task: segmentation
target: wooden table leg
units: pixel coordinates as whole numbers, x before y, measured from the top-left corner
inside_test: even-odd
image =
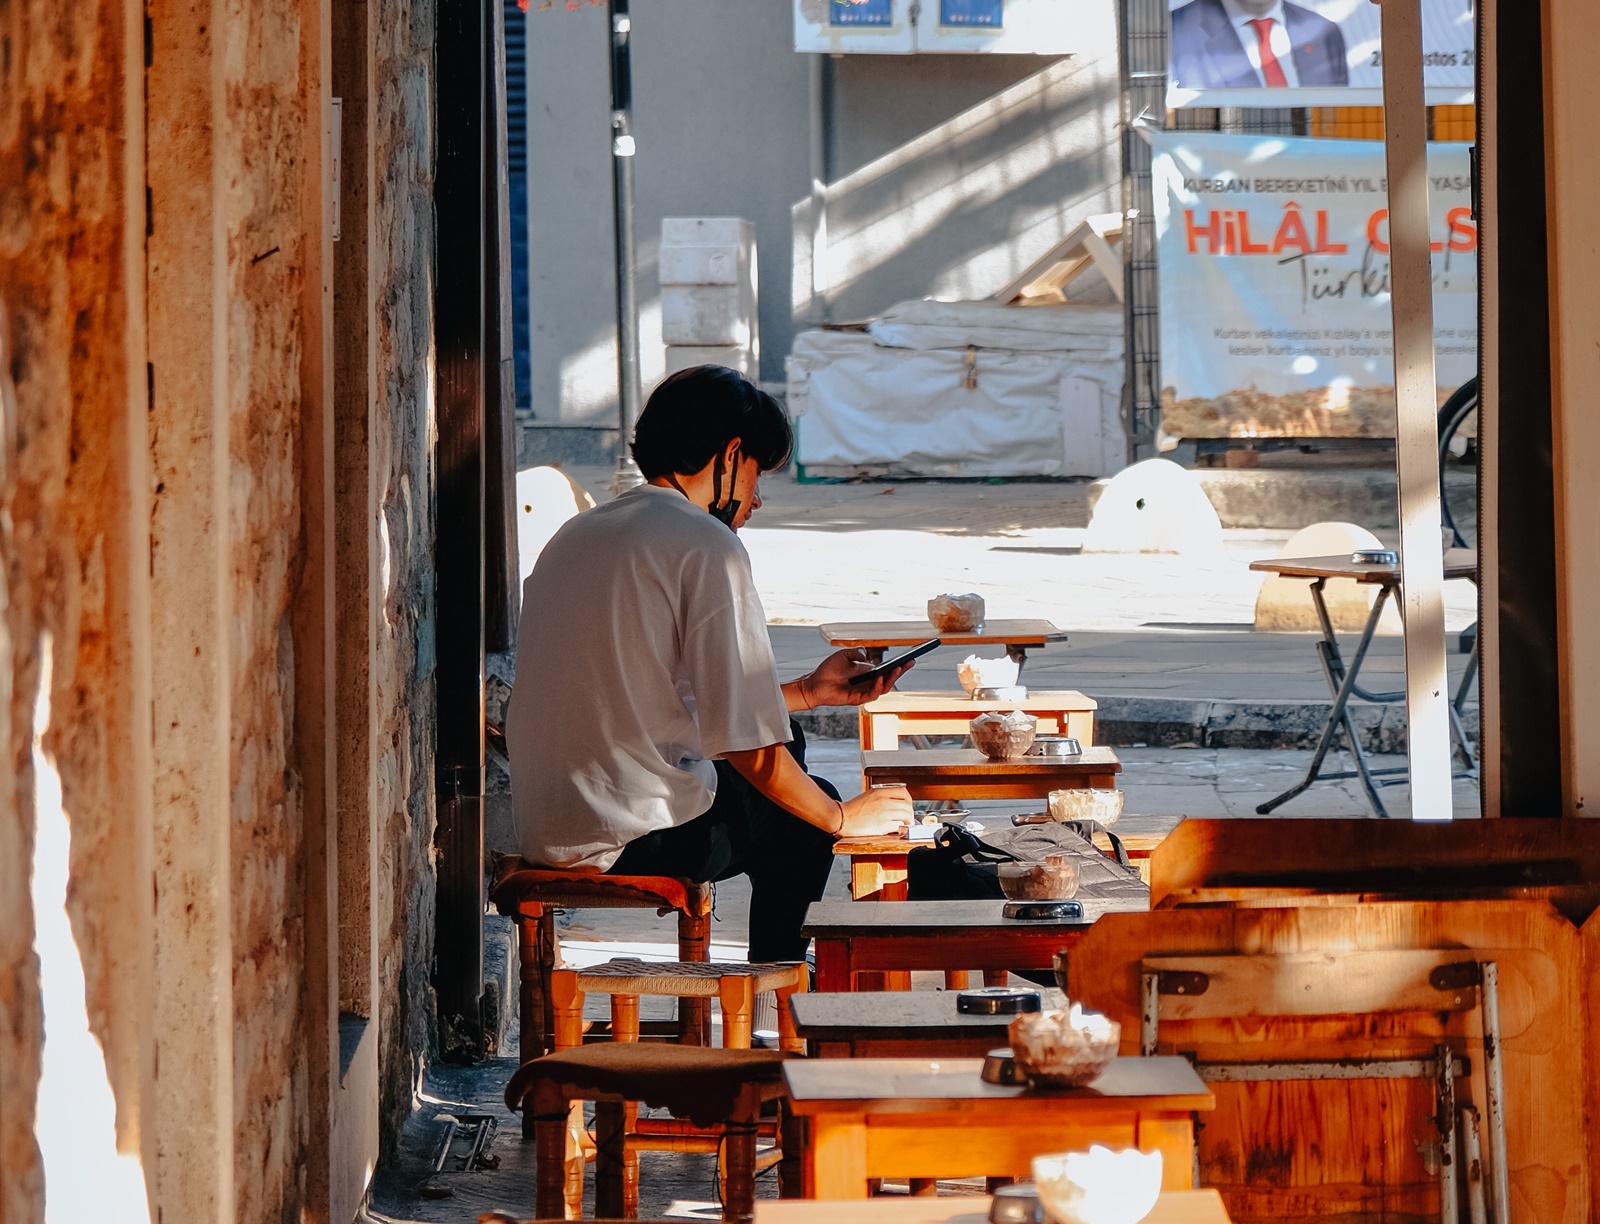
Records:
[[[828,1113],[812,1116],[809,1120],[809,1138],[804,1155],[805,1198],[825,1200],[864,1199],[868,1193],[866,1166],[866,1126],[864,1116]]]
[[[907,854],[903,853],[852,855],[850,862],[852,900],[901,901],[907,899]]]
[[[954,970],[946,969],[944,973],[945,989],[950,990],[964,990],[969,988],[970,982],[970,970]]]
[[[1143,1151],[1160,1150],[1163,1157],[1162,1189],[1167,1190],[1188,1190],[1196,1187],[1194,1164],[1194,1129],[1192,1117],[1156,1117],[1141,1115],[1137,1121],[1137,1146]]]
[[[816,988],[819,992],[838,993],[849,992],[856,989],[850,967],[850,949],[848,939],[829,939],[819,938],[814,941],[816,976]]]

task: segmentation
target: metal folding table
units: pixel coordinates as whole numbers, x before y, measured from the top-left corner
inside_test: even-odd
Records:
[[[1406,780],[1407,766],[1373,769],[1368,763],[1347,706],[1352,696],[1374,703],[1403,702],[1404,691],[1374,693],[1362,688],[1357,679],[1386,604],[1400,586],[1399,565],[1357,563],[1344,556],[1258,560],[1249,568],[1291,578],[1307,578],[1323,638],[1316,646],[1333,701],[1307,773],[1298,784],[1255,809],[1263,816],[1305,791],[1317,780],[1360,779],[1376,816],[1388,817],[1377,788]],[[1355,651],[1346,665],[1323,595],[1327,581],[1340,577],[1379,587]],[[1467,766],[1462,776],[1476,777],[1478,767],[1474,750],[1465,733],[1461,712],[1477,671],[1478,647],[1475,639],[1465,674],[1448,706],[1456,746]],[[1448,549],[1444,557],[1444,577],[1476,579],[1479,561],[1474,549]],[[1324,773],[1321,768],[1341,727],[1356,768],[1352,771]]]

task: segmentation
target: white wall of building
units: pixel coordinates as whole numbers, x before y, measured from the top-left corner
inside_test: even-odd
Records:
[[[866,317],[904,298],[986,296],[1043,253],[1087,214],[1120,208],[1115,27],[1113,0],[1086,0],[1082,53],[1064,58],[1006,55],[845,56],[830,61],[832,124],[828,252],[823,267],[833,319]],[[791,0],[652,0],[632,6],[642,366],[646,390],[663,372],[657,263],[662,216],[740,216],[755,222],[759,249],[763,379],[780,382],[791,339],[812,311],[809,208],[810,56],[794,53]],[[531,406],[539,423],[610,425],[616,414],[608,68],[604,6],[555,4],[528,13]]]

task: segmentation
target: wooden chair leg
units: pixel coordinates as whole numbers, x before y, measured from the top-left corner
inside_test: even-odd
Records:
[[[567,1117],[563,1163],[565,1172],[564,1185],[564,1199],[567,1219],[581,1219],[585,1169],[588,1162],[594,1159],[594,1143],[585,1125],[583,1101],[579,1100],[571,1103]]]
[[[540,957],[540,935],[542,907],[529,906],[535,913],[522,913],[517,916],[519,971],[519,1056],[524,1062],[546,1052],[541,1025],[548,983],[541,970]]]
[[[723,1047],[730,1049],[749,1049],[751,1045],[755,978],[739,974],[730,974],[719,978],[719,994],[723,1023]]]
[[[798,1036],[790,1003],[794,994],[804,992],[808,989],[808,974],[802,970],[795,985],[776,990],[777,1016],[780,1050],[801,1055],[805,1054],[805,1041]]]
[[[779,1167],[779,1196],[783,1199],[803,1198],[804,1194],[804,1179],[802,1154],[804,1147],[804,1122],[789,1109],[787,1097],[780,1097],[778,1102],[779,1112],[779,1136],[783,1154],[782,1161]]]
[[[678,919],[678,960],[686,962],[705,962],[710,960],[710,915],[698,916],[680,912]],[[711,1045],[710,1004],[708,999],[700,997],[679,999],[680,1041],[684,1045],[707,1046]]]
[[[583,1044],[585,994],[579,989],[578,970],[561,968],[553,970],[550,979],[550,993],[554,1020],[553,1031],[553,1048],[558,1051],[576,1048]]]
[[[1009,972],[1005,970],[983,970],[983,977],[985,986],[996,987],[1003,987],[1007,985],[1009,980]]]
[[[606,1219],[636,1218],[637,1204],[637,1183],[633,1186],[634,1218],[627,1215],[626,1112],[624,1102],[617,1100],[601,1100],[596,1103],[596,1171],[595,1218]]]
[[[944,970],[945,989],[949,990],[963,990],[969,988],[970,978],[970,970]]]
[[[568,1212],[565,1194],[568,1102],[557,1086],[543,1080],[535,1088],[531,1104],[524,1101],[525,1131],[530,1121],[536,1146],[536,1215],[542,1219],[564,1218]]]
[[[724,1220],[732,1224],[750,1224],[753,1219],[755,1196],[756,1139],[760,1114],[761,1094],[760,1085],[747,1084],[741,1091],[724,1130],[723,1157],[724,1188],[723,1192]]]
[[[616,1042],[638,1042],[640,1038],[640,1002],[638,996],[612,994],[611,999],[611,1018],[612,1040]]]

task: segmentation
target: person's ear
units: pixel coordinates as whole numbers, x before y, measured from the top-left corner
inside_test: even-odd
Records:
[[[727,443],[723,455],[726,466],[731,470],[735,467],[738,454],[742,445],[742,439],[736,436]]]

